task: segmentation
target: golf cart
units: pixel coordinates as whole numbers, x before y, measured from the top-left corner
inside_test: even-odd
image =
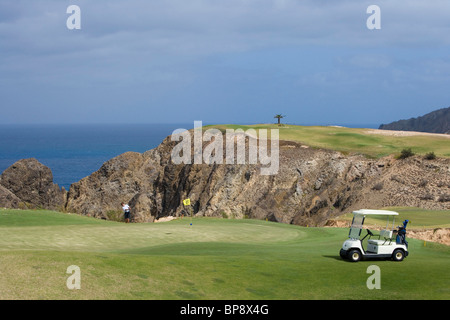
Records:
[[[395,216],[399,215],[395,211],[362,209],[353,212],[353,218],[348,237],[349,239],[344,242],[339,254],[343,259],[347,259],[354,262],[364,259],[369,259],[380,258],[391,259],[395,261],[402,261],[408,254],[408,244],[405,239],[407,220],[403,221],[403,226],[394,231]],[[387,221],[386,228],[382,230],[376,235],[366,228],[367,233],[361,240],[360,238],[365,218],[370,215],[387,216]],[[362,244],[365,237],[369,237],[367,243],[367,249],[364,249]],[[388,230],[390,217],[393,217],[392,228]],[[395,232],[396,234],[394,239]]]

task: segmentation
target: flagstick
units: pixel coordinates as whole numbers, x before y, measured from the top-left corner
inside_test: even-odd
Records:
[[[190,200],[189,198],[184,200],[183,199],[183,204],[184,208],[188,207],[189,208],[190,220],[190,226],[192,226],[192,222],[193,210],[191,206]]]

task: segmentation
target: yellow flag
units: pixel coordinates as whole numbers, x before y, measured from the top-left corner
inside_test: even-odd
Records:
[[[185,206],[189,206],[190,204],[190,199],[189,198],[184,200],[183,199],[183,203]]]

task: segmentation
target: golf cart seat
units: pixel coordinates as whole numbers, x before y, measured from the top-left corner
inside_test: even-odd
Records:
[[[390,230],[381,230],[380,233],[379,238],[381,238],[377,240],[375,239],[370,239],[369,238],[368,243],[376,245],[383,245],[387,243],[391,244],[393,232]],[[380,239],[383,238],[384,240]]]

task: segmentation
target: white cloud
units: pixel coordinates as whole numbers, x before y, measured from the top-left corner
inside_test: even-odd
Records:
[[[294,101],[300,95],[295,91],[305,85],[319,89],[344,88],[356,94],[363,85],[367,87],[377,81],[406,86],[411,82],[416,90],[418,84],[443,81],[446,85],[449,56],[444,54],[450,44],[450,0],[427,2],[420,0],[397,1],[379,0],[376,4],[381,8],[382,30],[370,30],[366,29],[367,8],[374,1],[358,0],[111,0],[106,1],[76,0],[81,9],[82,22],[80,31],[66,29],[66,8],[75,1],[48,0],[1,0],[0,8],[0,95],[11,95],[11,88],[23,87],[29,95],[43,86],[50,92],[58,91],[53,88],[84,88],[86,96],[96,96],[98,90],[109,86],[113,88],[133,89],[142,99],[133,103],[139,105],[145,99],[148,87],[164,102],[174,106],[185,102],[172,93],[175,88],[183,88],[187,102],[197,103],[197,97],[209,83],[219,80],[223,87],[204,94],[214,98],[214,94],[222,94],[227,85],[230,89],[239,77],[239,86],[234,97],[226,96],[230,103],[238,104],[238,99],[253,101],[256,94],[265,90],[267,81],[285,81],[294,83],[292,92],[287,91],[284,101]],[[111,90],[111,100],[117,100],[120,90]],[[260,52],[268,53],[258,60],[254,57]],[[298,53],[298,57],[283,60],[292,53]],[[135,96],[128,94],[128,99],[132,100]],[[40,106],[46,106],[43,97]],[[303,48],[314,48],[310,52]]]
[[[167,0],[163,1],[123,0],[98,1],[84,0],[76,1],[82,11],[82,30],[70,33],[65,26],[66,13],[65,2],[52,0],[34,2],[11,0],[1,5],[3,23],[0,23],[0,36],[2,49],[17,50],[34,54],[80,50],[91,51],[94,47],[111,48],[113,55],[117,44],[131,48],[139,47],[143,51],[154,54],[191,55],[201,56],[225,52],[237,52],[275,46],[313,45],[324,46],[353,46],[444,45],[450,45],[450,27],[448,18],[450,11],[450,2],[442,0],[433,1],[433,5],[420,0],[402,1],[378,1],[382,14],[382,30],[369,31],[366,27],[368,1],[341,1],[247,0],[230,0],[224,1],[202,0]]]

